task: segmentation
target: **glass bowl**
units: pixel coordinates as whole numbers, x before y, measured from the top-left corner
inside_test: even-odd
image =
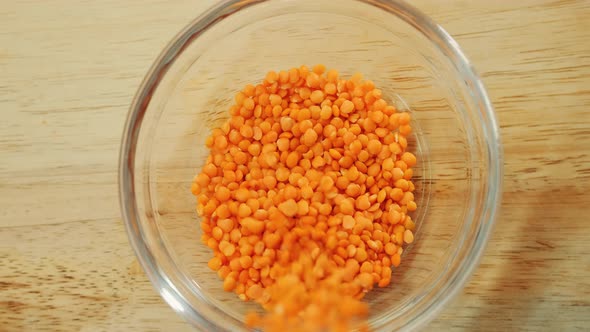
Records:
[[[245,312],[260,309],[257,304],[241,302],[235,294],[222,291],[222,281],[206,265],[212,253],[200,240],[199,219],[195,210],[196,200],[190,190],[192,180],[206,160],[205,138],[226,119],[234,94],[247,84],[260,82],[267,71],[322,63],[348,77],[358,71],[381,88],[385,99],[412,114],[414,132],[409,145],[420,161],[415,170],[416,199],[419,207],[413,217],[418,227],[414,244],[405,250],[401,265],[394,269],[391,286],[371,291],[365,298],[370,306],[369,324],[374,331],[410,330],[424,325],[463,287],[477,264],[491,231],[501,192],[502,153],[495,115],[482,83],[455,41],[441,27],[404,2],[381,0],[264,0],[222,1],[195,20],[169,44],[149,71],[134,99],[127,119],[120,156],[120,196],[122,212],[130,240],[140,262],[156,289],[175,311],[200,330],[242,331]]]

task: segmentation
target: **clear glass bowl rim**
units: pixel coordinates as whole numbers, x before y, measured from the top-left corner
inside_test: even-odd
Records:
[[[189,305],[160,266],[145,239],[145,231],[140,220],[135,195],[135,179],[134,174],[136,146],[142,122],[152,96],[170,66],[183,51],[185,47],[215,23],[236,12],[252,5],[273,0],[222,0],[196,18],[172,39],[160,54],[145,76],[131,104],[124,127],[119,158],[119,200],[123,219],[130,243],[140,263],[152,284],[166,302],[181,316],[193,325],[203,327],[217,327],[216,322],[210,322],[196,310],[186,310]],[[476,232],[474,244],[448,283],[420,314],[409,321],[401,330],[409,331],[423,326],[434,318],[442,309],[464,286],[477,266],[483,253],[494,224],[496,213],[501,201],[503,166],[503,154],[499,130],[493,107],[482,82],[458,44],[444,29],[414,7],[400,0],[355,0],[380,8],[401,19],[412,26],[444,49],[462,78],[472,87],[473,99],[479,107],[478,112],[483,130],[486,146],[488,170],[484,178],[488,185],[483,208]]]

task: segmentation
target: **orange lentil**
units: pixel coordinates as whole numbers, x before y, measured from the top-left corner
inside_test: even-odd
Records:
[[[407,203],[407,207],[408,211],[412,212],[416,210],[417,208],[417,204],[413,201]]]
[[[344,229],[351,229],[355,226],[356,222],[354,218],[353,217],[349,215],[345,215],[342,219],[342,225]]]
[[[252,214],[252,209],[246,204],[243,203],[239,205],[238,214],[239,217],[243,218],[248,216]]]
[[[355,258],[358,262],[364,262],[368,257],[368,256],[364,248],[358,248],[356,253]]]
[[[319,75],[320,75],[325,72],[326,68],[325,65],[321,64],[315,64],[317,65],[313,66],[313,72]]]
[[[349,114],[350,113],[354,110],[355,106],[354,106],[353,102],[349,101],[350,100],[345,100],[340,107],[340,111],[345,114]]]
[[[264,231],[265,225],[265,223],[256,219],[251,217],[248,217],[243,219],[240,223],[249,231],[254,234],[260,234]]]
[[[249,327],[259,327],[271,330],[286,330],[279,325],[288,322],[295,330],[347,330],[352,321],[366,319],[368,307],[360,299],[375,286],[386,287],[391,283],[392,269],[400,265],[404,246],[413,242],[416,225],[409,214],[417,209],[414,195],[413,170],[418,158],[408,149],[408,137],[412,131],[410,114],[396,109],[373,83],[356,74],[349,79],[340,78],[338,72],[323,65],[268,72],[261,84],[247,86],[235,95],[228,122],[215,129],[205,142],[211,154],[191,185],[191,192],[197,197],[197,211],[201,215],[202,241],[215,253],[207,264],[223,281],[223,290],[235,292],[241,300],[254,300],[269,310],[266,315],[247,314],[246,322]]]
[[[409,152],[404,152],[401,157],[401,160],[405,162],[408,167],[413,167],[416,163],[416,156]]]
[[[410,120],[410,116],[408,112],[401,112],[403,113],[399,113],[398,121],[400,125],[405,125],[409,124]]]
[[[221,186],[215,193],[215,197],[221,202],[224,202],[228,200],[230,198],[231,194],[230,190],[226,187]]]
[[[402,179],[404,176],[404,171],[402,169],[395,167],[392,171],[393,176],[393,180],[397,181],[398,180]]]
[[[221,240],[223,236],[223,231],[218,227],[214,227],[211,232],[212,235],[215,240]]]
[[[413,232],[409,230],[405,230],[403,235],[404,241],[405,242],[409,244],[413,242],[414,238]]]
[[[276,179],[274,182],[276,186],[277,181],[278,182],[284,182],[288,180],[290,175],[290,173],[288,169],[284,167],[280,167],[276,170],[275,175]],[[271,180],[267,180],[270,184]]]
[[[337,88],[335,84],[330,82],[331,83],[327,83],[324,87],[324,90],[327,94],[332,95],[336,93],[337,92]]]
[[[370,207],[370,203],[369,198],[367,195],[360,195],[356,200],[355,206],[359,209],[361,210],[365,210],[369,208]]]
[[[229,257],[233,255],[236,249],[234,245],[233,244],[228,242],[229,241],[222,240],[219,244],[219,248],[222,253],[227,257]]]
[[[325,192],[331,189],[334,184],[334,180],[331,177],[327,176],[323,176],[320,180],[319,185],[319,189],[324,192]]]
[[[372,273],[373,271],[373,266],[370,262],[364,261],[360,268],[360,272],[363,273]]]
[[[311,93],[310,98],[311,101],[316,104],[320,104],[323,100],[325,95],[324,94],[321,90],[316,90]]]
[[[208,267],[215,271],[217,271],[221,268],[222,264],[222,260],[217,257],[213,257],[208,263]]]
[[[400,179],[395,182],[395,187],[400,189],[404,191],[407,191],[409,188],[409,184],[407,180],[403,179]]]
[[[300,200],[297,204],[298,209],[297,212],[298,215],[303,216],[307,215],[309,212],[309,203],[305,200]]]
[[[297,204],[293,199],[290,199],[280,204],[278,207],[281,212],[287,216],[292,217],[296,215],[299,210],[299,208]]]
[[[318,138],[318,135],[315,130],[311,129],[307,129],[303,135],[301,141],[302,143],[309,147],[313,146],[316,142]]]
[[[367,145],[367,151],[372,154],[374,155],[379,153],[381,150],[382,145],[380,141],[376,139],[369,141]]]

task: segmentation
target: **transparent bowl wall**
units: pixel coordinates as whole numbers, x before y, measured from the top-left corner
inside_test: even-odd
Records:
[[[204,331],[220,330],[241,331],[245,312],[261,309],[255,303],[242,303],[235,294],[222,291],[222,281],[206,267],[212,251],[202,244],[195,199],[190,192],[191,179],[200,170],[209,152],[203,145],[211,130],[226,121],[235,93],[249,83],[258,83],[268,71],[321,63],[338,70],[346,77],[358,71],[377,84],[387,101],[412,114],[414,131],[409,147],[416,152],[419,161],[414,178],[419,209],[413,216],[418,226],[415,242],[404,253],[401,266],[394,269],[391,286],[370,292],[366,298],[370,306],[370,323],[374,331],[404,330],[424,326],[451,296],[461,289],[477,264],[493,223],[494,214],[499,201],[501,173],[501,150],[493,111],[481,83],[455,42],[438,26],[407,4],[393,1],[272,0],[268,1],[225,1],[197,19],[173,40],[148,73],[132,105],[122,143],[120,171],[121,204],[130,240],[143,267],[156,288],[171,307],[196,327]]]

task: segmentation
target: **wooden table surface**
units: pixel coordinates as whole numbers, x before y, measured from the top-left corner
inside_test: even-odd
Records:
[[[145,1],[118,1],[31,0],[4,2],[0,7],[0,223],[0,331],[187,331],[191,329],[159,298],[134,258],[121,220],[117,195],[117,162],[119,143],[128,106],[145,72],[165,44],[194,17],[216,1],[211,0]],[[454,1],[420,0],[413,4],[438,21],[457,39],[482,76],[498,114],[505,154],[504,196],[497,226],[482,263],[461,295],[449,305],[427,330],[486,331],[590,330],[590,96],[590,1]]]

